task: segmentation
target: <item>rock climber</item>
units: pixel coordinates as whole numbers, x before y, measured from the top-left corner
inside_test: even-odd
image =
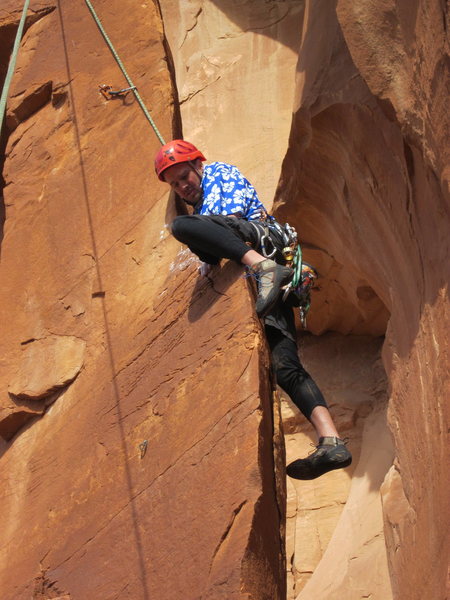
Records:
[[[170,224],[171,234],[199,257],[202,262],[199,272],[204,276],[225,257],[245,266],[257,281],[258,292],[255,307],[258,316],[263,320],[277,382],[313,426],[318,438],[318,443],[314,452],[305,458],[296,460],[287,466],[287,474],[294,479],[313,479],[331,470],[347,467],[352,461],[351,454],[337,431],[321,391],[299,361],[293,308],[289,301],[282,301],[282,287],[288,283],[293,274],[282,253],[283,245],[279,228],[270,228],[270,254],[273,258],[268,258],[264,238],[268,231],[266,222],[269,217],[254,188],[235,166],[220,162],[204,164],[205,156],[192,144],[183,140],[174,140],[161,147],[155,158],[155,168],[158,178],[169,185],[185,203],[193,208],[193,214],[179,216]]]

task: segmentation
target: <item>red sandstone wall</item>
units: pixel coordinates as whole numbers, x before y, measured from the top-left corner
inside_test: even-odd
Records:
[[[267,359],[246,285],[238,269],[229,264],[209,282],[198,282],[194,260],[169,237],[165,228],[175,211],[148,165],[159,143],[131,98],[106,102],[96,91],[101,82],[119,86],[124,82],[83,3],[55,2],[31,2],[31,12],[8,105],[8,136],[3,170],[5,213],[0,265],[2,313],[0,431],[2,435],[0,489],[1,536],[0,587],[5,600],[27,598],[255,598],[284,598],[283,511],[276,502],[284,487],[274,476]],[[448,472],[446,454],[446,401],[449,396],[448,349],[449,202],[448,197],[448,42],[444,7],[436,0],[357,2],[318,0],[293,13],[303,21],[292,128],[277,197],[279,215],[297,225],[309,258],[323,274],[309,320],[311,331],[386,336],[382,355],[389,384],[389,421],[397,457],[382,486],[389,579],[372,588],[374,599],[391,589],[395,600],[444,599],[448,552]],[[325,555],[299,596],[304,599],[359,598],[369,575],[354,553],[353,529],[361,531],[389,461],[383,445],[380,464],[372,450],[388,432],[377,429],[372,415],[346,507]],[[98,2],[94,3],[166,139],[177,129],[159,12],[153,2]],[[22,2],[7,0],[0,9],[0,74],[4,72]],[[266,47],[256,36],[273,36],[277,26],[272,14],[262,29],[254,22],[253,56]],[[237,38],[253,12],[248,1],[243,25],[242,11],[230,10]],[[363,484],[367,464],[376,473],[377,489],[367,492]],[[290,47],[298,48],[283,11]],[[213,2],[226,12],[231,2]],[[383,557],[369,552],[378,566]],[[231,81],[221,73],[221,85]]]
[[[1,528],[0,585],[2,600],[33,598],[108,599],[197,598],[283,597],[283,565],[272,446],[272,414],[265,354],[247,283],[236,266],[226,265],[212,281],[199,281],[194,258],[170,237],[166,227],[176,212],[152,170],[152,159],[159,143],[133,99],[106,101],[98,92],[99,83],[121,87],[125,83],[84,4],[61,0],[55,3],[32,2],[30,24],[24,37],[8,106],[8,137],[3,171],[6,214],[1,250],[2,308],[0,431],[2,435],[0,499]],[[153,2],[97,2],[93,3],[166,140],[175,135],[172,89],[158,5]],[[0,12],[0,24],[17,23],[22,3],[10,1]]]
[[[297,98],[290,141],[279,189],[278,214],[295,222],[309,248],[306,254],[324,276],[310,319],[311,328],[318,333],[327,329],[348,333],[386,333],[383,355],[389,382],[389,424],[394,437],[396,459],[382,486],[386,542],[394,598],[403,599],[444,598],[449,544],[449,474],[446,456],[446,409],[450,391],[448,336],[449,316],[448,289],[449,277],[448,112],[445,99],[449,95],[447,18],[442,3],[429,1],[405,2],[390,0],[360,4],[343,0],[336,2],[307,2],[298,67]],[[334,558],[329,555],[298,598],[334,598],[346,596],[347,583],[332,581]]]

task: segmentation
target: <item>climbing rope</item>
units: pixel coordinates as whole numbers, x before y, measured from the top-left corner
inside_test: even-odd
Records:
[[[129,85],[131,90],[134,94],[145,116],[149,122],[162,145],[166,143],[165,142],[158,129],[141,98],[140,95],[126,71],[124,66],[113,45],[105,31],[90,1],[91,0],[85,0],[86,3],[97,25],[110,50]]]
[[[4,84],[0,101],[0,134],[2,130],[5,109],[10,85],[14,72],[17,57],[20,45],[30,0],[25,0],[21,18],[19,23],[13,48],[10,59],[7,73]]]
[[[302,268],[303,264],[302,255],[302,251],[299,243],[296,248],[294,257],[292,267],[294,271],[294,275],[292,281],[292,288],[296,288],[300,285],[302,276]]]

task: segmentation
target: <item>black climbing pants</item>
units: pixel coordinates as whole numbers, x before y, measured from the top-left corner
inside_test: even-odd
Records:
[[[221,258],[231,259],[241,264],[242,257],[251,249],[245,242],[250,243],[252,248],[258,249],[261,232],[256,228],[259,226],[244,219],[229,216],[213,215],[183,215],[175,218],[171,225],[171,232],[176,239],[185,244],[204,262],[211,264],[218,264]],[[283,262],[282,251],[283,244],[280,239],[280,248],[274,258],[278,262]],[[271,233],[271,237],[276,241],[277,233]]]
[[[258,249],[260,235],[254,225],[246,220],[227,216],[184,215],[175,218],[171,225],[171,231],[175,238],[186,245],[204,262],[217,265],[222,257],[241,263],[242,256],[251,248],[244,242],[249,242],[253,248]],[[303,367],[299,359],[297,345],[295,341],[295,328],[292,314],[291,317],[294,334],[289,333],[279,317],[275,318],[269,314],[267,318],[271,325],[266,324],[265,330],[272,357],[272,361],[278,385],[287,393],[295,404],[308,420],[316,406],[327,406],[325,399],[314,381]],[[282,241],[271,235],[277,249],[277,255],[273,258],[282,264],[283,259],[281,252],[283,245]],[[284,306],[284,310],[292,310]],[[279,328],[275,325],[282,323]]]
[[[298,356],[298,349],[296,343],[284,335],[282,331],[272,326],[266,326],[265,330],[272,357],[272,361],[278,385],[286,392],[297,407],[309,421],[312,411],[318,406],[328,407],[320,390],[313,379],[304,368],[301,363]]]

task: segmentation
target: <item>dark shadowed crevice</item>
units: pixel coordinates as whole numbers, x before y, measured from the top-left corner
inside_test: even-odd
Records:
[[[164,22],[159,0],[156,0],[156,4],[163,29],[163,38],[162,42],[165,53],[167,66],[168,71],[171,83],[171,93],[173,100],[172,131],[173,138],[175,139],[183,137],[182,127],[182,123],[178,91],[176,79],[176,75],[172,52],[165,33]]]
[[[49,392],[46,396],[38,399],[25,398],[16,398],[13,394],[9,394],[11,401],[15,406],[15,410],[5,417],[0,422],[0,435],[4,440],[8,442],[12,441],[14,437],[23,433],[23,428],[27,425],[31,425],[36,422],[44,416],[50,406],[68,389],[72,381],[57,389]]]
[[[313,116],[300,109],[294,117],[289,150],[283,164],[278,197],[284,201],[278,204],[277,217],[297,228],[303,247],[305,261],[316,267],[321,275],[313,292],[308,324],[310,333],[299,331],[300,356],[304,366],[314,379],[323,393],[340,436],[348,439],[348,446],[353,455],[353,464],[344,471],[332,473],[311,482],[288,480],[288,494],[286,550],[288,567],[288,599],[322,597],[316,590],[336,585],[325,577],[330,554],[336,553],[335,561],[345,570],[359,534],[356,530],[346,548],[341,532],[351,524],[353,506],[369,506],[370,495],[359,494],[358,481],[363,478],[371,494],[377,494],[393,459],[390,434],[386,415],[389,398],[389,382],[382,358],[382,350],[390,316],[389,296],[376,273],[376,265],[381,256],[388,264],[396,258],[384,253],[386,247],[395,251],[395,242],[377,245],[378,240],[389,240],[388,234],[392,229],[392,212],[386,208],[391,200],[392,184],[383,187],[383,181],[402,182],[406,172],[413,175],[414,163],[410,145],[403,148],[405,163],[389,159],[391,150],[380,131],[392,132],[394,125],[387,115],[389,105],[372,108],[360,103],[345,104],[335,103]],[[318,441],[312,428],[287,397],[282,409],[288,462],[307,456]],[[387,556],[381,528],[371,551],[382,557]],[[367,508],[371,519],[381,519],[380,512]],[[351,565],[343,585],[352,587]],[[383,576],[384,586],[390,587],[387,567]],[[391,165],[402,165],[397,171]]]
[[[6,133],[0,137],[0,259],[1,257],[1,250],[4,233],[4,227],[6,214],[4,198],[3,192],[5,184],[3,173],[3,169],[5,158],[5,151],[7,140],[9,136],[9,133]]]
[[[172,53],[165,31],[163,16],[159,0],[155,0],[155,4],[158,10],[163,30],[163,39],[162,41],[169,75],[171,83],[171,93],[173,101],[172,128],[172,135],[173,139],[183,139],[183,134],[182,121],[180,107],[180,103],[176,78],[176,72]],[[185,203],[178,195],[172,192],[170,199],[167,205],[167,210],[165,220],[166,223],[170,223],[175,216],[186,214],[189,212]]]
[[[6,211],[4,197],[5,180],[3,174],[4,165],[6,157],[6,148],[8,141],[11,132],[5,122],[0,136],[0,259],[1,257],[1,251],[4,234],[4,228],[6,216]],[[2,88],[4,81],[2,78]],[[0,31],[0,37],[1,35],[1,29]]]
[[[0,88],[2,91],[8,69],[10,58],[14,43],[19,23],[21,17],[21,13],[17,12],[5,18],[0,26]],[[2,130],[0,133],[0,258],[1,256],[1,249],[4,233],[4,228],[6,216],[6,211],[3,191],[5,186],[5,182],[3,174],[4,165],[6,157],[5,154],[9,137],[12,132],[5,119]],[[47,15],[55,10],[56,6],[48,6],[37,11],[30,10],[26,19],[23,36],[25,35],[29,28]]]
[[[18,22],[14,24],[10,24],[0,27],[0,78],[1,90],[3,87],[7,71],[10,57],[18,25]],[[3,174],[3,170],[5,159],[5,151],[10,132],[4,123],[0,138],[0,254],[1,252],[1,245],[3,240],[5,217],[5,207],[3,191],[5,184]]]

